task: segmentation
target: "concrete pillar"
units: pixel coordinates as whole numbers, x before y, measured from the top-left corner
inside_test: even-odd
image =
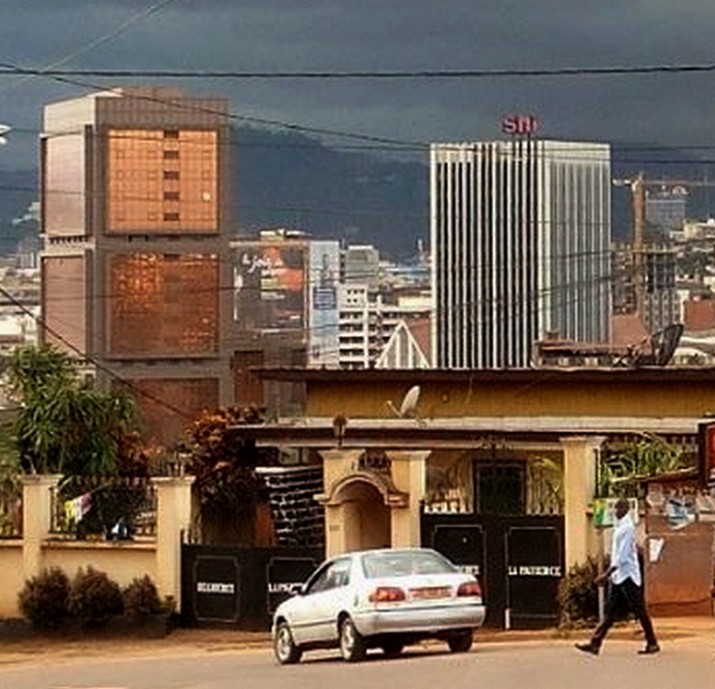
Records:
[[[326,557],[331,557],[347,552],[349,547],[351,519],[350,506],[345,504],[333,505],[328,504],[325,508],[325,523]],[[323,491],[325,495],[337,481],[353,472],[358,470],[358,461],[363,452],[362,450],[329,449],[320,451],[323,462]]]
[[[593,529],[589,513],[595,493],[596,464],[602,443],[606,440],[603,436],[573,436],[560,439],[564,455],[564,499],[565,539],[565,560],[567,568],[577,564],[583,564],[589,555],[594,555],[591,545],[594,541],[592,534]]]
[[[181,578],[181,554],[182,532],[190,527],[192,519],[192,504],[191,487],[195,477],[191,476],[181,477],[157,477],[152,479],[157,495],[156,554],[157,588],[161,596],[171,596],[179,607],[181,598],[180,582]]]
[[[391,542],[393,547],[412,547],[421,545],[421,506],[426,492],[426,461],[431,451],[388,451],[387,455],[391,463],[391,477],[396,489],[409,495],[407,507],[393,507],[391,511]]]
[[[52,514],[52,492],[57,486],[62,477],[61,475],[28,475],[23,477],[23,564],[24,578],[28,579],[38,575],[41,571],[43,566],[42,553],[42,545],[50,534]]]

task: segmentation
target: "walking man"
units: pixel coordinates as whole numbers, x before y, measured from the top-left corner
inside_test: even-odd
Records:
[[[645,634],[646,646],[638,653],[643,654],[655,654],[660,651],[651,620],[646,609],[642,586],[642,579],[637,554],[635,526],[630,514],[630,507],[627,499],[619,498],[615,505],[615,514],[617,521],[612,541],[611,563],[609,569],[596,578],[596,584],[602,586],[610,579],[610,587],[605,609],[605,617],[594,632],[589,642],[575,644],[578,650],[595,655],[599,653],[603,640],[614,623],[619,610],[625,608],[634,614],[640,623]]]

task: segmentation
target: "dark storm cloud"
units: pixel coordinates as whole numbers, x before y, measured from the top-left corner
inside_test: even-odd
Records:
[[[257,71],[328,70],[515,69],[714,62],[712,45],[715,11],[713,0],[682,0],[679,4],[662,0],[392,0],[178,0],[73,61],[70,66],[87,69],[176,69]],[[191,90],[228,96],[234,112],[301,124],[425,142],[498,136],[498,120],[505,111],[526,110],[538,113],[549,136],[585,139],[707,144],[715,138],[715,75],[658,74],[649,76],[383,81],[231,81],[187,80],[182,85]],[[0,60],[39,68],[75,51],[154,3],[150,0],[1,0]],[[38,126],[43,102],[84,92],[43,79],[14,86],[6,76],[0,83],[0,121],[23,127]],[[16,154],[35,162],[31,144],[17,139],[0,154],[3,167]],[[84,82],[108,84],[88,77]]]

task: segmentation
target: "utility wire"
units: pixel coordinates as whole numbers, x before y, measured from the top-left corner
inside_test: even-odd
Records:
[[[367,70],[271,71],[199,70],[111,69],[60,69],[52,68],[41,70],[0,62],[0,76],[32,75],[58,77],[141,78],[222,79],[289,80],[344,80],[479,79],[495,79],[529,77],[615,76],[685,73],[715,73],[715,63],[667,64],[602,67],[574,67],[548,68],[424,70]]]
[[[124,33],[134,24],[158,12],[177,0],[159,0],[151,5],[135,12],[114,28],[92,40],[80,48],[50,63],[44,67],[33,70],[28,70],[25,74],[25,78],[0,88],[0,94],[33,80],[34,78],[52,73],[78,57],[85,54]],[[0,68],[0,76],[8,73],[4,68]]]

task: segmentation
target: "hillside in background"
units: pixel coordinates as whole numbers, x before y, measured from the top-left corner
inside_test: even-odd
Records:
[[[235,175],[232,186],[234,225],[237,231],[252,234],[260,228],[282,226],[303,230],[315,237],[340,239],[352,243],[370,243],[378,246],[383,254],[397,259],[414,255],[418,239],[427,243],[429,235],[429,210],[427,153],[422,160],[395,160],[387,157],[387,152],[356,144],[337,149],[300,133],[276,133],[260,129],[243,127],[237,130],[231,148]],[[614,144],[613,177],[629,177],[644,169],[647,178],[715,179],[715,169],[709,161],[700,160],[690,151],[660,150],[655,147],[634,152],[632,147]],[[33,223],[12,221],[23,216],[31,202],[36,199],[37,175],[33,170],[0,171],[0,254],[13,253],[21,237],[36,231]],[[613,194],[613,239],[624,240],[630,237],[632,224],[630,191],[624,188],[615,188]],[[711,189],[691,189],[688,207],[689,217],[704,219],[715,213],[715,190]]]
[[[342,239],[352,243],[372,243],[388,255],[403,257],[415,253],[417,240],[428,238],[428,171],[423,163],[394,161],[377,152],[333,149],[307,136],[295,133],[278,134],[251,128],[240,128],[236,134],[235,163],[237,192],[234,214],[241,231],[251,233],[265,226],[286,226],[307,231],[313,236]]]

